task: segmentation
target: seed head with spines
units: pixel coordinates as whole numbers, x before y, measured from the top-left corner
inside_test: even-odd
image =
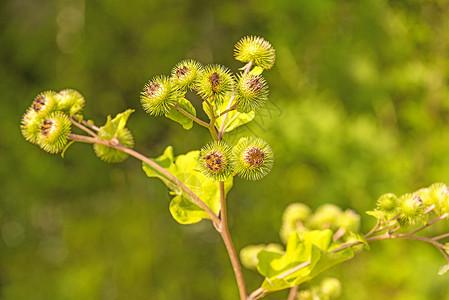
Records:
[[[173,83],[174,87],[182,91],[186,91],[188,89],[194,89],[199,75],[203,68],[201,64],[191,59],[187,59],[180,62],[174,67],[171,73],[171,79]]]
[[[29,142],[36,144],[39,133],[41,129],[41,124],[43,117],[35,111],[33,107],[29,107],[29,108],[22,118],[20,127],[23,137]]]
[[[172,105],[176,104],[178,100],[181,96],[180,92],[174,87],[169,78],[165,76],[158,76],[147,82],[147,83],[144,87],[140,98],[142,106],[145,111],[151,115],[163,115],[168,113],[172,107]]]
[[[47,116],[48,117],[43,118],[40,127],[40,131],[37,137],[36,141],[39,146],[45,151],[53,154],[61,152],[65,147],[67,143],[67,135],[71,130],[71,123],[67,116],[63,112],[57,111]]]
[[[236,167],[235,172],[243,178],[249,180],[258,180],[262,178],[270,172],[274,161],[274,155],[272,149],[265,141],[260,138],[252,137],[242,137],[233,150]]]
[[[57,109],[56,92],[52,91],[45,91],[36,96],[31,106],[34,111],[41,116],[45,116],[54,111]]]
[[[72,89],[64,89],[57,93],[55,97],[57,104],[59,110],[66,112],[70,115],[80,113],[83,108],[84,108],[85,102],[84,96],[77,91]]]
[[[426,214],[425,213],[425,205],[420,196],[411,193],[400,196],[398,200],[400,204],[401,212],[401,217],[399,220],[400,224],[404,226],[413,225],[425,221]]]
[[[263,69],[270,69],[274,65],[275,59],[275,51],[271,44],[263,38],[259,37],[252,36],[248,36],[241,39],[235,46],[234,53],[236,60],[246,63],[251,62],[255,65],[260,67]]]
[[[223,103],[224,99],[230,97],[233,91],[234,87],[234,80],[233,76],[230,71],[230,70],[220,65],[209,65],[204,67],[204,70],[199,74],[198,79],[196,86],[197,91],[200,96],[204,99],[214,104],[219,105]]]
[[[245,112],[249,112],[257,109],[263,106],[268,100],[268,87],[264,78],[259,75],[255,75],[248,74],[237,77],[236,94],[236,101],[238,102],[238,106],[239,110]]]
[[[128,154],[124,152],[114,148],[101,144],[94,144],[94,150],[96,155],[102,160],[109,163],[118,163],[124,161],[128,156]],[[124,146],[128,148],[134,148],[134,139],[132,133],[126,128],[121,128],[117,133],[117,140]],[[103,139],[109,140],[113,138],[101,127],[99,133],[98,131],[98,136]]]
[[[200,172],[206,177],[214,181],[223,181],[234,173],[234,162],[232,154],[232,147],[226,143],[222,141],[215,141],[210,143],[201,149],[200,154],[198,158],[198,167]]]

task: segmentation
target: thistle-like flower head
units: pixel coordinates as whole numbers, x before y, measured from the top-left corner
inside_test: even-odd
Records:
[[[237,80],[237,84],[236,91],[237,93],[236,100],[239,106],[239,110],[245,112],[249,112],[257,109],[261,107],[265,104],[268,99],[268,87],[265,80],[262,76],[258,75],[254,75],[246,74],[248,75],[239,76]]]
[[[144,87],[140,98],[142,106],[145,111],[151,115],[162,115],[167,114],[170,110],[172,105],[175,104],[180,96],[180,93],[173,86],[169,78],[165,76],[160,76],[154,78],[148,82]]]
[[[397,214],[399,213],[399,207],[400,203],[397,196],[391,193],[381,195],[377,201],[377,206],[379,210],[383,212],[387,215],[393,217]]]
[[[219,104],[223,103],[224,99],[230,96],[234,88],[234,80],[233,76],[230,71],[226,68],[220,65],[210,65],[205,67],[203,71],[199,74],[197,83],[196,88],[198,93],[202,98],[219,105]]]
[[[77,91],[72,89],[64,89],[66,90],[61,90],[59,93],[55,95],[56,103],[57,101],[58,110],[61,110],[66,112],[70,115],[72,115],[80,112],[83,108],[85,104],[85,100],[83,96]]]
[[[173,68],[172,73],[171,79],[175,87],[183,91],[187,89],[194,89],[199,74],[202,69],[203,68],[201,64],[191,59],[187,59],[180,62]]]
[[[433,204],[435,206],[435,210],[438,214],[449,213],[449,188],[445,184],[441,183],[434,183],[425,190],[427,191],[426,196],[422,196],[424,203],[429,206]]]
[[[328,203],[320,206],[311,217],[308,225],[312,228],[321,229],[328,229],[326,228],[334,229],[338,229],[340,226],[340,222],[343,215],[343,212],[341,208],[333,204]]]
[[[275,59],[275,50],[269,42],[264,39],[260,37],[249,36],[241,39],[235,46],[234,54],[236,59],[242,62],[247,63],[251,61],[256,65],[264,69],[270,69],[274,65]]]
[[[67,139],[66,134],[70,133],[71,129],[71,123],[66,115],[59,111],[55,111],[57,112],[53,112],[46,117],[42,119],[39,132],[36,140],[38,145],[44,150],[50,153],[58,153],[62,151],[65,147],[67,143]]]
[[[232,147],[226,143],[222,141],[218,142],[216,141],[207,145],[201,149],[200,154],[198,158],[198,166],[201,173],[206,177],[212,180],[217,181],[223,181],[231,175],[233,174],[234,168],[234,163],[232,155]]]
[[[37,142],[37,138],[41,129],[41,122],[43,118],[42,116],[35,111],[33,107],[30,107],[24,115],[21,121],[21,125],[20,126],[22,134],[26,140],[34,144],[38,143]]]
[[[423,221],[425,217],[425,206],[420,196],[410,193],[411,194],[406,194],[400,197],[399,200],[401,207],[401,214],[400,223],[404,225],[413,225],[419,223]]]
[[[340,296],[342,292],[342,286],[339,280],[335,278],[331,277],[327,277],[322,280],[320,285],[321,291],[324,297],[322,298],[327,299],[334,299],[340,297]]]
[[[274,161],[274,155],[270,146],[262,139],[254,137],[245,137],[241,138],[233,150],[236,166],[235,170],[238,175],[248,180],[258,180],[262,178],[270,172]]]
[[[45,116],[57,109],[56,92],[52,91],[46,91],[41,93],[34,99],[31,107],[36,113],[42,116]]]

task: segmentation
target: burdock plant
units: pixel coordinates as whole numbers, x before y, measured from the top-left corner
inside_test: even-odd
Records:
[[[359,245],[367,247],[371,242],[389,239],[411,239],[429,243],[439,250],[448,263],[439,270],[441,275],[449,269],[449,247],[443,240],[449,238],[449,233],[443,233],[433,237],[417,236],[422,230],[447,218],[449,213],[449,189],[445,184],[439,183],[399,197],[390,193],[380,197],[374,210],[366,212],[377,219],[376,225],[366,234],[359,233],[360,216],[350,209],[344,211],[335,205],[325,204],[314,212],[303,203],[293,203],[286,209],[283,217],[280,235],[285,244],[251,245],[241,250],[240,257],[246,267],[256,269],[264,278],[260,287],[249,293],[242,272],[239,256],[233,244],[228,226],[227,193],[232,188],[234,175],[249,180],[260,180],[268,175],[274,164],[274,154],[268,143],[259,137],[249,136],[242,137],[233,146],[227,139],[227,134],[240,126],[252,121],[259,108],[269,101],[267,83],[261,73],[273,67],[275,60],[275,51],[271,44],[263,38],[251,36],[242,38],[235,46],[234,54],[237,60],[244,63],[239,73],[235,75],[227,68],[218,64],[203,66],[198,62],[190,59],[183,60],[172,69],[170,76],[160,75],[148,81],[141,91],[140,99],[143,110],[152,116],[164,116],[178,123],[187,130],[196,124],[207,129],[212,140],[200,149],[176,156],[172,147],[168,146],[162,155],[152,159],[134,150],[134,140],[131,132],[126,126],[128,118],[134,111],[129,109],[113,117],[109,116],[102,126],[86,119],[82,113],[85,102],[84,97],[76,90],[46,91],[38,94],[24,114],[20,126],[24,138],[50,153],[64,153],[75,141],[92,144],[96,155],[105,162],[118,163],[131,156],[140,160],[147,176],[158,178],[169,188],[171,199],[169,209],[174,219],[181,224],[197,223],[204,219],[210,220],[223,240],[232,265],[241,299],[259,299],[270,293],[284,289],[290,289],[288,299],[331,299],[339,296],[341,289],[340,282],[334,278],[324,278],[321,283],[304,288],[301,284],[309,281],[330,267],[348,260],[354,256],[353,247]],[[207,116],[206,120],[197,116],[195,107],[187,97],[188,91],[198,94],[201,107]]]

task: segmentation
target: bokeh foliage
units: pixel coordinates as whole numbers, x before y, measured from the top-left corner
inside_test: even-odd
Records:
[[[87,98],[85,114],[102,124],[106,117],[130,108],[136,109],[129,122],[138,150],[153,157],[159,156],[168,144],[173,144],[176,155],[197,149],[208,142],[207,131],[196,126],[187,133],[180,126],[164,118],[147,117],[139,105],[139,94],[146,81],[159,74],[167,75],[175,64],[186,57],[205,63],[221,63],[234,69],[241,66],[232,58],[233,45],[244,35],[259,35],[271,42],[277,51],[277,63],[266,75],[272,102],[256,116],[255,121],[227,138],[235,143],[239,136],[255,133],[269,142],[275,153],[275,167],[263,182],[246,182],[237,178],[229,195],[230,224],[237,250],[248,244],[279,242],[278,232],[283,209],[292,202],[303,202],[314,208],[328,202],[359,211],[366,230],[375,220],[362,212],[374,208],[376,198],[385,192],[404,193],[437,182],[449,183],[449,129],[448,123],[449,95],[449,0],[371,0],[349,1],[324,0],[230,1],[148,1],[64,0],[42,1],[7,0],[0,2],[0,134],[0,296],[4,299],[237,299],[237,291],[231,267],[222,243],[207,222],[182,227],[169,216],[167,191],[161,183],[146,177],[137,161],[130,159],[120,165],[108,165],[97,159],[89,145],[73,145],[64,159],[45,153],[22,139],[19,128],[20,118],[35,95],[44,90],[75,88]],[[447,278],[436,275],[442,259],[431,246],[406,241],[388,241],[372,245],[372,250],[326,273],[343,279],[343,299],[448,299]],[[250,290],[256,289],[262,280],[253,271],[246,271]],[[271,295],[266,299],[286,299],[285,293]]]

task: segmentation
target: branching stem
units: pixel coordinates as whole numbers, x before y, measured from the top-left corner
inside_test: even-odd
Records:
[[[224,183],[223,181],[219,181],[221,212],[220,216],[221,218],[221,227],[218,231],[220,234],[225,244],[234,272],[238,286],[241,300],[246,300],[248,295],[245,281],[243,275],[238,256],[232,241],[228,225],[226,200]]]
[[[207,128],[209,128],[209,124],[198,118],[192,115],[188,112],[183,109],[176,104],[175,104],[171,106],[173,106],[173,107],[181,113],[191,119],[198,124]]]
[[[179,180],[173,175],[165,169],[150,159],[142,154],[132,149],[126,147],[121,144],[117,139],[109,140],[104,140],[97,137],[92,137],[74,134],[67,134],[67,137],[72,140],[86,143],[97,144],[101,144],[124,152],[136,158],[149,165],[165,176],[175,184],[179,186],[190,198],[192,201],[203,209],[204,209],[211,219],[215,224],[219,224],[222,222],[215,213],[193,192]]]
[[[219,114],[215,116],[216,119],[228,113],[229,112],[234,110],[238,108],[238,104],[235,104],[233,105],[229,108],[225,110]]]
[[[293,287],[290,290],[287,300],[295,300],[297,295],[299,286],[297,285]]]
[[[215,120],[216,120],[214,111],[214,107],[209,101],[205,100],[209,108],[210,112],[210,122],[208,126],[208,128],[214,141],[218,141],[221,140],[217,134],[216,130],[215,129]]]
[[[449,214],[446,213],[441,216],[419,228],[407,234],[392,234],[401,228],[399,226],[381,235],[370,236],[391,227],[380,228],[378,227],[389,223],[397,219],[399,216],[393,218],[383,222],[378,221],[374,227],[365,235],[365,241],[369,243],[371,242],[392,239],[405,239],[422,241],[433,245],[440,251],[448,263],[449,265],[449,255],[445,252],[446,246],[443,244],[438,242],[439,239],[449,237],[449,233],[431,238],[416,236],[415,234],[440,221],[449,217]],[[310,265],[311,261],[310,259],[276,276],[276,278],[282,279]],[[250,294],[249,299],[255,300],[263,297],[271,291],[266,290],[260,287]],[[356,241],[341,246],[329,251],[335,253],[354,246],[359,245],[364,243],[364,241]],[[291,289],[289,296],[289,298],[292,291]],[[390,224],[394,226],[396,224]]]
[[[228,103],[227,108],[224,112],[223,120],[218,132],[218,139],[220,140],[223,138],[224,132],[225,127],[228,114],[229,111],[231,111],[231,108],[234,100],[236,96],[236,92],[234,91]],[[248,74],[251,69],[253,63],[251,60],[246,66],[245,70],[244,71],[243,76],[247,74]],[[218,115],[221,116],[222,114]],[[211,115],[213,114],[212,112]]]
[[[69,117],[69,119],[72,123],[73,124],[77,127],[89,134],[93,137],[96,138],[98,138],[97,134],[92,131],[88,128],[74,120],[72,117]]]
[[[201,207],[210,217],[217,231],[221,236],[223,240],[230,258],[239,289],[241,300],[247,300],[247,290],[246,285],[241,268],[238,256],[232,241],[228,225],[226,202],[224,182],[220,180],[219,184],[221,211],[220,218],[192,191],[173,175],[165,169],[147,157],[140,153],[123,145],[115,138],[111,140],[104,140],[98,137],[92,130],[72,119],[70,119],[73,124],[92,136],[88,136],[75,134],[68,134],[67,137],[72,140],[80,142],[95,144],[101,144],[124,152],[136,158],[149,165],[165,176],[184,191],[194,203]],[[210,124],[205,123],[207,128],[211,130],[212,137],[217,140],[218,138],[216,134],[214,124],[215,120],[212,113],[212,118]]]

